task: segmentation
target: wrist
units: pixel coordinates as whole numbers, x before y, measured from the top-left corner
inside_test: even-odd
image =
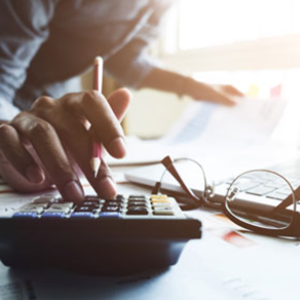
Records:
[[[194,94],[193,92],[195,89],[195,85],[197,82],[192,78],[187,76],[183,76],[180,88],[180,97],[187,96],[194,98]]]
[[[181,98],[185,96],[190,96],[190,90],[192,86],[192,81],[194,80],[190,77],[182,75],[179,75],[173,83],[174,85],[174,92],[179,96],[177,97]]]
[[[205,99],[208,93],[208,85],[192,78],[190,77],[188,77],[186,81],[184,89],[185,89],[185,95],[190,97],[193,99],[197,99],[197,100],[201,99]]]

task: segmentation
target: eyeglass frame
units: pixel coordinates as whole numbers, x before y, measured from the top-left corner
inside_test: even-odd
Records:
[[[195,201],[195,205],[187,204],[183,205],[183,210],[189,210],[198,208],[204,206],[220,210],[233,222],[239,226],[260,234],[272,236],[284,236],[300,238],[300,217],[296,210],[297,205],[296,196],[300,191],[300,186],[295,190],[289,181],[282,175],[274,171],[266,169],[255,169],[246,171],[235,177],[229,186],[223,203],[219,203],[210,201],[214,195],[214,186],[208,185],[204,169],[199,162],[191,158],[183,157],[172,160],[171,156],[166,156],[161,162],[165,168],[159,181],[157,181],[152,191],[153,194],[159,194],[161,189],[162,182],[166,172],[170,173],[187,195]],[[247,174],[255,172],[266,172],[278,176],[287,183],[292,192],[292,193],[277,206],[273,210],[271,213],[275,213],[282,209],[287,207],[292,204],[294,209],[290,224],[284,228],[265,228],[245,222],[236,217],[227,206],[228,202],[227,198],[234,184],[238,179]],[[200,169],[202,173],[204,181],[204,187],[202,195],[199,197],[189,188],[181,177],[174,164],[182,160],[190,161],[196,164]],[[298,234],[295,228],[299,227]]]

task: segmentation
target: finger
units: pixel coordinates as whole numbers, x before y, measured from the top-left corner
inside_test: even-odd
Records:
[[[121,88],[123,89],[119,89],[111,94],[108,98],[108,101],[115,115],[119,121],[122,121],[125,115],[130,103],[132,96],[131,92],[127,89],[125,88]]]
[[[216,89],[218,90],[214,90],[210,97],[209,96],[210,101],[214,102],[218,104],[229,106],[232,106],[236,105],[236,102],[234,98],[225,94],[222,90],[221,92],[220,89]]]
[[[21,113],[12,122],[13,126],[17,129],[18,132],[30,141],[38,155],[39,158],[63,197],[67,201],[73,201],[78,203],[84,199],[84,194],[78,178],[71,166],[58,136],[51,124],[31,114]]]
[[[234,87],[230,85],[226,85],[225,87],[224,85],[224,89],[227,90],[225,91],[235,96],[241,97],[245,95],[244,94]]]
[[[98,173],[97,178],[94,178],[94,173],[90,166],[91,150],[89,146],[91,143],[91,138],[90,134],[78,119],[70,115],[65,117],[65,128],[72,128],[71,132],[61,128],[58,132],[72,156],[76,163],[99,196],[104,198],[109,199],[113,198],[116,194],[116,189],[114,181],[111,173],[106,163],[102,160],[100,169]]]
[[[2,153],[10,164],[25,178],[30,182],[35,184],[39,184],[43,182],[45,178],[43,171],[41,169],[35,162],[31,156],[27,151],[23,145],[17,132],[13,127],[7,124],[2,124],[0,127],[0,149]]]
[[[219,99],[219,103],[227,106],[233,106],[237,104],[237,102],[235,100],[230,97],[225,96],[221,96]]]
[[[16,191],[24,193],[27,193],[32,192],[30,193],[42,191],[48,188],[52,185],[52,182],[47,179],[47,176],[45,179],[42,183],[38,184],[32,183],[30,182],[26,179],[13,167],[11,163],[7,161],[6,157],[2,157],[2,155],[0,155],[0,171],[1,175],[4,180],[10,187]]]
[[[99,196],[104,198],[105,199],[113,199],[117,194],[116,186],[111,172],[105,161],[102,160],[101,166],[98,173],[97,180],[97,192]]]
[[[68,99],[65,99],[66,105],[71,109],[76,109],[77,113],[80,111],[86,119],[90,122],[93,127],[95,132],[95,136],[98,142],[103,143],[108,152],[114,157],[121,158],[125,156],[126,150],[123,131],[121,126],[112,109],[107,101],[104,96],[99,93],[95,91],[91,91],[83,94],[80,98],[76,97],[72,97]]]
[[[102,162],[97,178],[95,178],[90,166],[91,152],[90,146],[91,144],[91,135],[83,125],[78,118],[78,114],[73,114],[69,113],[64,119],[64,123],[65,129],[61,130],[58,127],[58,132],[62,139],[65,143],[73,158],[90,183],[98,194],[102,197],[113,197],[116,193],[116,189],[111,175],[105,163]],[[120,120],[123,116],[128,106],[131,98],[130,92],[126,89],[120,89],[112,94],[108,99],[113,111]],[[72,131],[67,129],[72,127]]]
[[[99,184],[94,176],[93,170],[90,165],[91,153],[91,148],[92,142],[90,133],[81,122],[77,117],[71,114],[67,114],[64,118],[64,123],[59,125],[57,128],[58,135],[59,135],[61,140],[64,141],[65,148],[68,149],[68,152],[71,156],[71,160],[74,160],[82,172],[98,194],[99,190],[100,192]]]

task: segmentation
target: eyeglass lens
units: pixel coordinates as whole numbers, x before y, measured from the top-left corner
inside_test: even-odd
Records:
[[[201,197],[205,188],[205,175],[199,166],[195,161],[188,159],[182,158],[174,161],[173,164],[185,185],[191,189],[197,196],[197,197]],[[162,189],[168,189],[172,186],[177,186],[176,191],[183,194],[186,194],[183,189],[174,177],[167,170],[161,179],[161,185]]]
[[[241,175],[234,180],[228,190],[225,200],[225,207],[230,213],[232,215],[244,223],[263,228],[270,229],[286,229],[292,222],[295,210],[295,199],[293,189],[286,180],[277,174],[266,171],[250,171]],[[287,197],[292,197],[294,203],[285,208],[278,211],[273,209],[276,207],[287,198]]]

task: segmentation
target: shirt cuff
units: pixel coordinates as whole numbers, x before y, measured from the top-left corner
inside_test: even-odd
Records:
[[[137,57],[132,61],[132,62],[124,77],[127,84],[132,87],[136,89],[140,87],[140,85],[143,80],[150,72],[153,68],[157,67],[157,64],[152,59],[145,55],[141,55]]]
[[[5,98],[0,98],[0,120],[5,121],[11,121],[20,111],[19,109],[7,100],[3,99]]]
[[[133,58],[130,54],[129,58],[122,54],[117,55],[117,57],[112,57],[106,66],[106,72],[117,80],[121,84],[135,89],[139,88],[143,80],[153,69],[153,68],[158,67],[159,63],[152,58],[147,55],[143,53]],[[124,64],[124,60],[128,61]],[[120,64],[123,63],[123,65]]]

